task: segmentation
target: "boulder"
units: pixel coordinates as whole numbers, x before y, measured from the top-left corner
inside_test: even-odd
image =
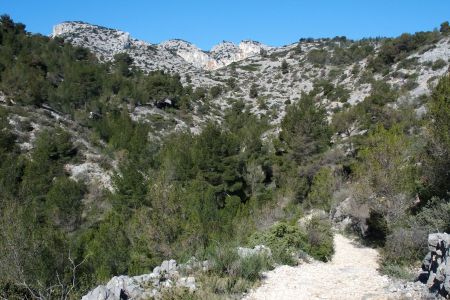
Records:
[[[111,300],[116,299],[111,293],[105,286],[101,285],[102,286],[98,286],[93,290],[89,292],[89,293],[82,297],[82,300]]]
[[[428,249],[429,251],[425,257],[422,264],[422,271],[419,276],[419,280],[426,284],[431,293],[445,297],[447,297],[450,293],[450,235],[446,233],[434,233],[428,235]]]
[[[154,268],[152,273],[132,277],[126,276],[115,276],[105,285],[99,286],[81,298],[84,300],[121,300],[121,295],[126,295],[130,299],[136,300],[151,299],[157,297],[160,293],[161,289],[166,289],[176,286],[187,287],[192,293],[196,288],[195,277],[180,277],[178,271],[179,267],[174,259],[163,261],[161,265]],[[209,268],[208,261],[201,263],[194,258],[189,261],[192,264],[196,264],[196,268],[203,269]]]
[[[271,249],[267,247],[264,245],[257,245],[253,248],[238,247],[237,249],[238,255],[242,258],[255,255],[265,255],[269,257],[271,257],[272,256]]]
[[[177,265],[176,261],[172,259],[173,260],[166,261],[168,260],[162,262],[161,267],[161,271],[163,271],[167,273],[171,273],[177,270]]]
[[[179,279],[177,283],[177,286],[185,287],[189,289],[191,292],[195,290],[196,288],[196,282],[194,277],[183,277]]]

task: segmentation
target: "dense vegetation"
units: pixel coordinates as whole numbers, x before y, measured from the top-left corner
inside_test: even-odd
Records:
[[[172,133],[161,141],[149,139],[149,125],[132,121],[128,113],[128,106],[152,103],[169,98],[174,102],[171,110],[188,110],[193,99],[203,98],[205,93],[181,85],[178,77],[159,72],[145,74],[133,68],[131,59],[126,55],[116,55],[114,63],[100,64],[88,50],[71,46],[60,40],[28,34],[23,24],[17,24],[4,15],[1,20],[0,88],[8,100],[19,105],[44,106],[66,114],[92,132],[91,142],[104,148],[105,154],[119,163],[113,178],[114,192],[102,191],[94,201],[107,203],[103,213],[95,214],[82,200],[88,196],[88,187],[68,177],[63,165],[83,160],[83,155],[70,134],[58,127],[42,130],[29,153],[22,153],[7,117],[14,111],[9,106],[1,107],[1,229],[2,268],[0,284],[5,297],[58,297],[65,294],[76,297],[116,274],[138,274],[147,272],[166,258],[184,259],[194,255],[200,258],[214,257],[217,248],[246,244],[260,222],[272,222],[263,216],[275,203],[276,195],[284,193],[285,177],[283,168],[296,169],[285,156],[273,153],[268,142],[260,138],[268,128],[267,121],[254,117],[239,100],[225,115],[222,125],[210,122],[198,136],[187,132]],[[295,249],[309,251],[316,248],[307,238],[307,232],[298,232],[298,236],[306,236]],[[309,101],[310,112],[326,127],[324,110],[315,110],[313,102]],[[259,274],[242,269],[246,281],[256,280]],[[315,154],[325,151],[326,141],[317,149],[310,150]],[[301,132],[308,141],[316,135],[307,131]],[[219,92],[213,88],[209,93],[213,96]],[[298,112],[292,112],[291,122]],[[326,259],[318,253],[317,258]],[[227,275],[217,271],[219,276]]]
[[[295,263],[299,255],[307,254],[326,262],[333,253],[331,225],[328,218],[314,218],[302,228],[296,222],[306,210],[317,209],[332,214],[341,201],[350,195],[358,205],[350,214],[355,222],[353,229],[364,223],[369,228],[364,232],[357,230],[366,240],[382,247],[386,271],[415,262],[424,253],[424,239],[429,231],[450,230],[450,176],[450,76],[443,77],[427,101],[429,112],[424,120],[413,114],[410,107],[393,108],[388,105],[397,100],[399,91],[383,80],[371,80],[372,92],[365,100],[334,115],[330,124],[326,110],[317,103],[325,93],[345,103],[348,91],[325,82],[317,82],[312,92],[288,107],[278,136],[261,138],[271,127],[266,119],[254,116],[241,100],[225,112],[222,124],[209,122],[198,135],[182,131],[169,134],[161,140],[152,137],[149,124],[132,121],[129,114],[130,107],[171,99],[174,104],[167,110],[176,113],[189,111],[194,103],[220,94],[223,87],[215,87],[208,91],[181,84],[179,76],[157,72],[145,74],[133,67],[129,56],[119,53],[111,63],[102,64],[86,49],[74,47],[60,40],[27,33],[24,26],[3,15],[0,20],[0,89],[13,105],[0,106],[0,230],[0,296],[7,298],[77,298],[95,285],[107,281],[112,275],[146,273],[166,258],[185,260],[190,257],[209,258],[216,262],[207,279],[223,283],[211,293],[239,293],[260,277],[260,271],[269,267],[268,259],[259,257],[244,259],[237,256],[236,245],[266,244],[272,248],[274,260],[279,263]],[[79,162],[84,156],[73,135],[57,127],[41,130],[29,152],[20,149],[17,136],[9,118],[17,109],[30,106],[51,108],[66,114],[91,133],[89,141],[101,149],[103,155],[118,163],[113,176],[113,191],[102,191],[93,200],[106,204],[100,213],[92,210],[85,200],[91,193],[88,187],[70,178],[64,168],[66,164]],[[378,55],[370,58],[373,72],[384,72],[385,67],[402,59],[408,53],[448,32],[445,25],[443,31],[385,40]],[[336,66],[366,57],[374,50],[368,41],[360,41],[345,52],[338,52],[330,58],[311,51],[309,59],[318,64],[325,64],[329,58]],[[250,98],[258,97],[257,85],[250,90]],[[282,62],[281,73],[289,73],[289,64]]]

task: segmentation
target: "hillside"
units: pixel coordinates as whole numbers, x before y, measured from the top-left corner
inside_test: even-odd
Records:
[[[301,39],[296,43],[280,47],[267,46],[255,41],[222,42],[207,52],[186,41],[173,39],[156,45],[134,39],[129,33],[81,22],[65,22],[55,26],[51,37],[28,33],[25,26],[4,15],[0,20],[0,253],[0,297],[8,299],[78,299],[82,297],[119,297],[121,286],[129,285],[130,291],[159,299],[239,299],[261,283],[263,273],[277,266],[311,264],[299,267],[313,270],[322,264],[331,270],[348,267],[347,261],[336,267],[333,258],[344,259],[342,248],[372,256],[370,273],[378,286],[385,277],[410,287],[427,249],[427,233],[449,231],[450,107],[449,88],[450,26],[444,21],[439,30],[402,35],[396,38],[370,38],[354,41],[341,36],[330,39]],[[355,249],[336,231],[356,235],[365,246],[379,248],[379,262],[373,249]],[[445,295],[444,277],[430,277],[431,293]]]
[[[127,52],[134,60],[135,65],[147,72],[159,69],[179,74],[183,82],[191,84],[195,87],[217,87],[218,91],[211,101],[212,113],[219,115],[223,109],[228,108],[234,100],[244,100],[252,112],[258,115],[267,115],[274,123],[279,123],[284,115],[286,104],[297,102],[302,93],[314,91],[322,96],[321,101],[330,111],[342,108],[346,103],[354,105],[364,100],[371,92],[374,80],[387,82],[394,89],[399,91],[398,98],[414,102],[419,111],[423,109],[419,100],[420,96],[429,94],[430,88],[446,72],[450,53],[450,39],[435,33],[418,33],[413,36],[404,35],[396,41],[400,52],[393,55],[393,61],[387,63],[381,62],[379,73],[371,74],[366,73],[367,65],[384,50],[381,46],[387,39],[369,39],[358,41],[347,40],[344,36],[333,39],[304,39],[295,44],[279,47],[269,47],[256,42],[245,41],[237,45],[227,42],[216,45],[209,52],[205,52],[189,42],[178,40],[170,40],[157,45],[152,45],[131,38],[128,33],[84,23],[66,22],[55,26],[53,36],[61,37],[76,45],[87,47],[99,57],[110,61],[116,53]],[[251,98],[250,91],[252,85],[257,93]],[[157,52],[145,51],[144,47],[152,47]],[[144,62],[155,64],[148,67]],[[284,61],[285,68],[281,69]]]

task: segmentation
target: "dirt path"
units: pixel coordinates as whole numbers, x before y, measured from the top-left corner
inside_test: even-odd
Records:
[[[243,299],[247,300],[255,300],[328,299],[390,299],[389,294],[386,289],[389,284],[389,280],[386,276],[382,276],[377,272],[378,264],[378,252],[373,249],[359,246],[347,238],[337,233],[334,238],[335,248],[335,254],[331,262],[326,263],[316,262],[305,264],[295,267],[285,266],[281,266],[267,273],[267,277],[259,288],[253,291]]]

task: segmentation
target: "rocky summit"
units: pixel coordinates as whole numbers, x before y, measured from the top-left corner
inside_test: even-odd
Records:
[[[210,52],[204,51],[193,44],[189,42],[178,39],[169,40],[158,44],[152,44],[131,38],[129,33],[118,30],[111,29],[82,22],[66,22],[55,25],[53,29],[52,37],[61,37],[66,39],[76,45],[87,47],[93,50],[104,60],[111,60],[115,54],[123,52],[129,52],[133,58],[137,59],[137,65],[141,67],[145,70],[156,70],[162,69],[173,70],[173,68],[184,70],[184,66],[179,61],[180,57],[188,64],[200,69],[209,70],[214,70],[255,55],[259,55],[263,51],[267,51],[270,47],[254,41],[243,41],[237,45],[231,42],[223,41],[212,48]],[[151,61],[165,61],[165,64],[150,64]]]

